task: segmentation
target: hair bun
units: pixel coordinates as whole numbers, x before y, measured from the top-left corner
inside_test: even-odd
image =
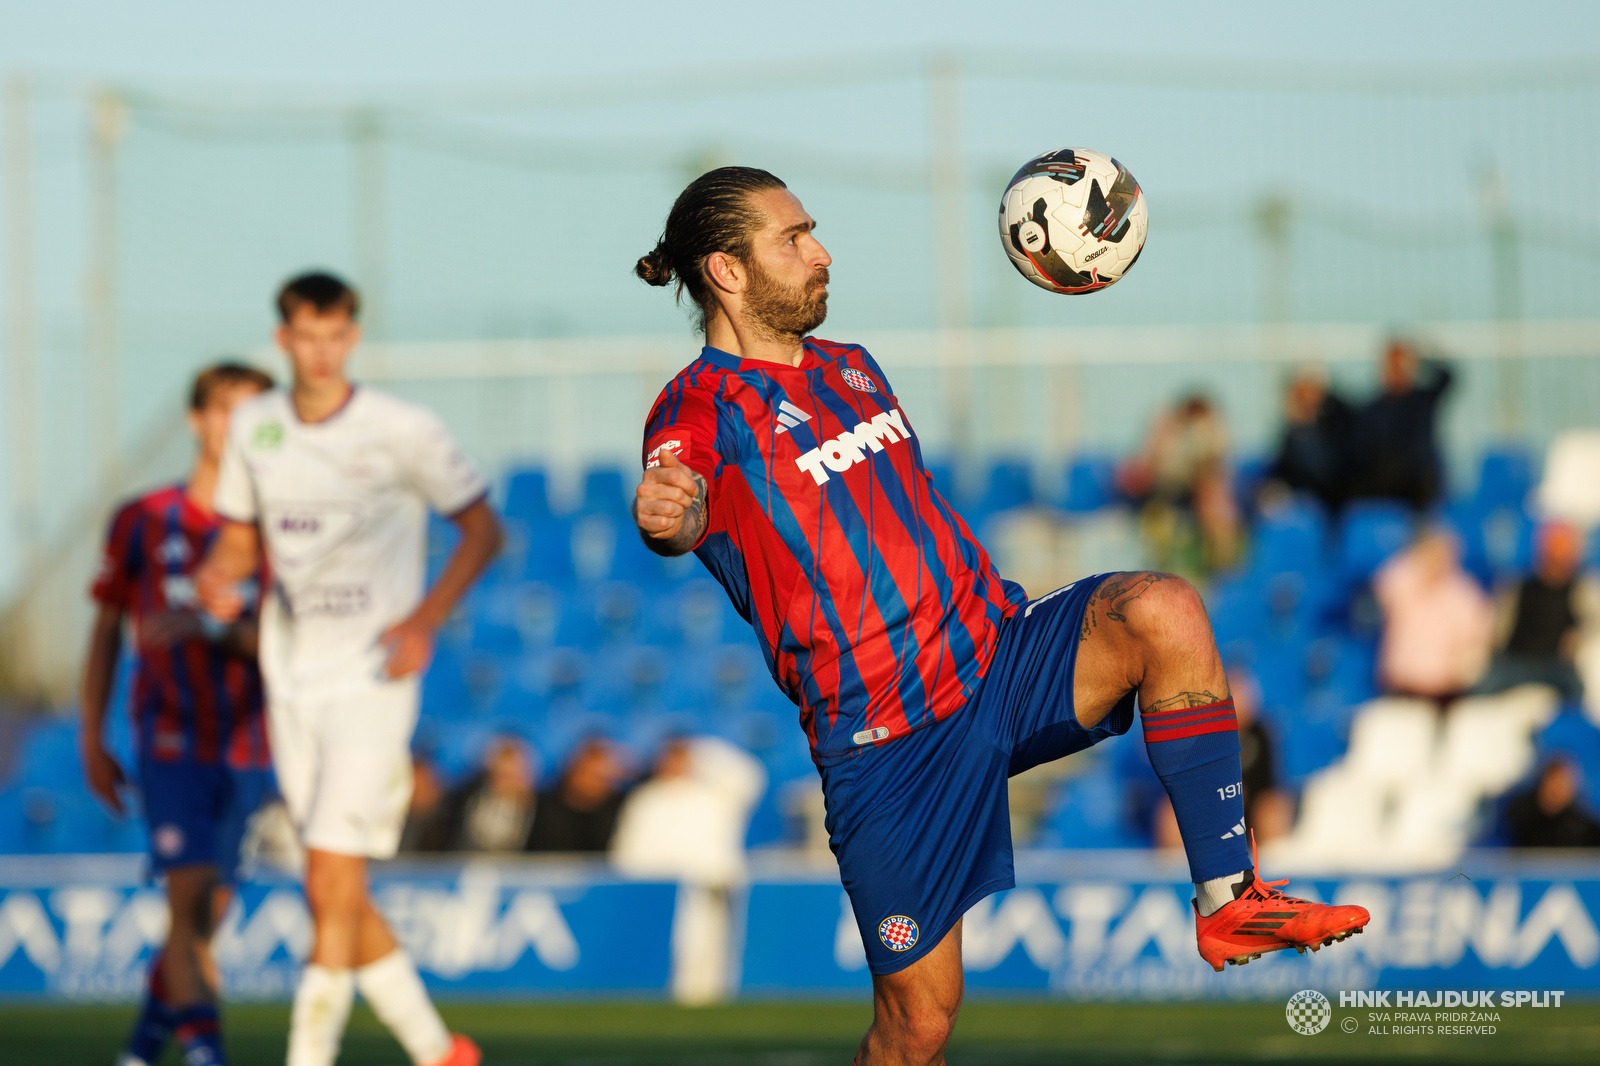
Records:
[[[651,286],[666,286],[673,280],[674,270],[664,248],[664,242],[660,242],[652,251],[637,261],[635,268],[636,275]]]

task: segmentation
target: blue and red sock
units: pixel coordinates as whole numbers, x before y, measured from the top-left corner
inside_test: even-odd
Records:
[[[187,1066],[225,1066],[226,1061],[221,1042],[220,1026],[217,1008],[210,1004],[201,1004],[179,1009],[175,1013],[175,1032],[183,1051],[183,1063]]]
[[[140,1013],[125,1045],[127,1054],[146,1063],[155,1063],[161,1056],[174,1030],[173,1012],[166,1002],[165,984],[162,975],[162,956],[158,953],[151,961],[148,979]]]
[[[1189,861],[1192,882],[1200,883],[1252,868],[1244,823],[1240,745],[1232,698],[1201,706],[1140,712],[1148,757],[1169,796]]]

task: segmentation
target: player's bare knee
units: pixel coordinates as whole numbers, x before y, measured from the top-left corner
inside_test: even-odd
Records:
[[[928,1003],[909,1011],[902,1019],[904,1039],[913,1061],[936,1061],[938,1055],[948,1042],[954,1023],[954,1014],[936,1004]]]
[[[1192,584],[1176,575],[1152,571],[1138,571],[1114,575],[1105,582],[1097,595],[1108,618],[1125,625],[1130,636],[1144,645],[1159,648],[1210,639],[1210,631],[1203,600]]]

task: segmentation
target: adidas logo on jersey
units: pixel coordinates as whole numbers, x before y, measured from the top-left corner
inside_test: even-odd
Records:
[[[779,426],[774,433],[781,434],[798,425],[811,420],[811,416],[785,399],[780,402],[777,418]]]
[[[905,425],[901,413],[898,409],[878,414],[869,422],[864,422],[798,457],[795,461],[797,467],[811,475],[817,485],[825,484],[830,478],[830,472],[843,472],[864,459],[866,451],[881,452],[886,445],[909,439],[911,435]]]

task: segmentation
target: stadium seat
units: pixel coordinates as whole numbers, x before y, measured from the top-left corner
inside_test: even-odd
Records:
[[[1466,848],[1479,793],[1448,773],[1416,777],[1401,789],[1392,815],[1381,839],[1374,842],[1374,850],[1392,868],[1434,869],[1453,860]]]
[[[519,538],[523,546],[520,577],[526,580],[541,581],[558,586],[570,584],[574,577],[573,554],[573,524],[568,520],[552,517],[516,526],[508,521],[508,543],[514,538]]]
[[[1321,506],[1308,497],[1298,496],[1263,516],[1255,527],[1251,549],[1250,568],[1252,572],[1271,574],[1290,572],[1305,574],[1320,572],[1325,568],[1326,534],[1326,518]]]
[[[707,646],[748,639],[749,627],[733,608],[725,591],[713,580],[702,574],[690,577],[679,586],[653,596],[646,604],[647,617],[641,638],[651,643],[670,645],[682,644]]]
[[[1276,848],[1275,862],[1330,863],[1357,865],[1371,861],[1375,844],[1383,833],[1385,797],[1367,781],[1341,767],[1335,767],[1313,776],[1302,792],[1299,817],[1292,835]]]
[[[1439,763],[1440,774],[1477,794],[1497,794],[1505,790],[1535,766],[1534,733],[1555,716],[1558,701],[1554,692],[1542,686],[1523,686],[1501,694],[1461,699],[1452,705],[1445,720]]]
[[[999,460],[991,465],[988,471],[985,490],[975,512],[978,521],[1002,511],[1031,504],[1035,501],[1030,466],[1025,460]]]
[[[1085,773],[1063,782],[1059,787],[1041,824],[1036,844],[1042,847],[1073,848],[1141,848],[1149,845],[1148,837],[1129,827],[1124,792],[1107,766],[1097,765]]]
[[[1398,786],[1424,775],[1432,765],[1438,728],[1438,713],[1430,702],[1420,700],[1388,697],[1375,700],[1362,707],[1353,720],[1348,753],[1342,766],[1348,774],[1372,786]]]
[[[506,517],[534,524],[547,520],[551,517],[548,499],[547,477],[544,469],[533,467],[520,467],[512,470],[507,480],[505,501],[503,511]]]
[[[1600,729],[1583,714],[1580,708],[1569,706],[1564,708],[1536,735],[1535,742],[1538,764],[1560,755],[1570,760],[1579,768],[1581,781],[1580,789],[1592,810],[1600,804]]]
[[[1096,511],[1115,502],[1116,498],[1114,483],[1114,461],[1108,457],[1096,456],[1078,456],[1068,464],[1064,473],[1062,491],[1057,502],[1062,510],[1078,514]]]
[[[1474,497],[1477,503],[1487,508],[1506,507],[1521,511],[1536,481],[1531,455],[1524,449],[1508,445],[1500,445],[1487,451],[1482,459],[1478,484]]]
[[[1408,545],[1412,538],[1413,516],[1405,504],[1383,500],[1363,500],[1354,502],[1347,508],[1340,525],[1338,558],[1340,575],[1349,587],[1365,584],[1387,559]]]
[[[584,478],[581,510],[585,513],[627,516],[635,480],[629,480],[619,468],[607,466],[588,468]]]

